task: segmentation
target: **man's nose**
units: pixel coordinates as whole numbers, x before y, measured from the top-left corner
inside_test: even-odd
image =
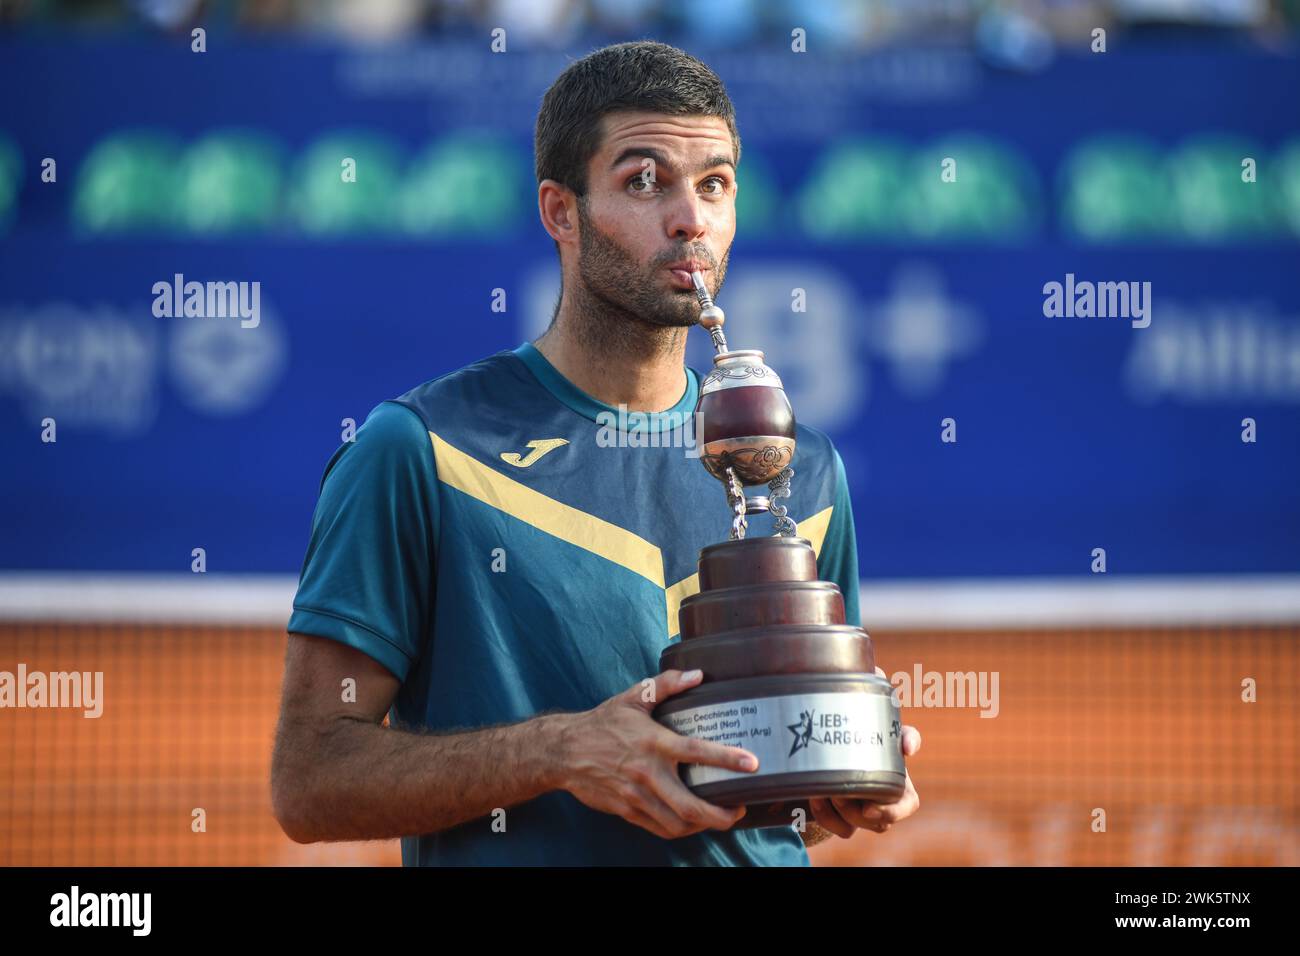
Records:
[[[673,203],[668,224],[668,233],[670,238],[680,241],[695,242],[705,237],[707,230],[707,222],[704,212],[704,204],[701,198],[692,193],[682,197]]]

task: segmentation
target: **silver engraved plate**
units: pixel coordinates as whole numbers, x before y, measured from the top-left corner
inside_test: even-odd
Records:
[[[814,771],[906,772],[901,750],[901,713],[889,694],[857,691],[810,693],[743,699],[688,707],[659,718],[663,724],[681,735],[744,748],[757,756],[760,768],[751,774],[711,766],[683,765],[684,781],[691,787],[717,782]]]

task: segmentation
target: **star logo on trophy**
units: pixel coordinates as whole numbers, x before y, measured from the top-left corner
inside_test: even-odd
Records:
[[[810,742],[815,739],[812,735],[813,717],[813,711],[802,711],[800,721],[787,726],[794,736],[794,741],[788,756],[792,756],[798,750],[808,747]]]

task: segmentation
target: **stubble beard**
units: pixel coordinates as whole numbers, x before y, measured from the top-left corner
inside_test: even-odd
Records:
[[[674,259],[690,256],[689,250],[644,268],[616,240],[599,230],[587,215],[585,196],[579,198],[580,237],[577,287],[573,291],[573,313],[578,320],[576,331],[586,346],[606,354],[670,354],[679,348],[690,327],[699,322],[700,305],[693,290],[673,288],[665,283],[663,266]],[[729,250],[716,265],[717,285],[710,281],[710,291],[715,294],[725,276]]]

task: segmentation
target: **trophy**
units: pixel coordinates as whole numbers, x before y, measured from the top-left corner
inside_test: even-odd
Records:
[[[817,580],[816,555],[781,502],[789,497],[796,438],[794,413],[779,378],[758,350],[729,351],[723,331],[724,312],[714,304],[698,270],[691,275],[701,307],[700,325],[708,330],[715,346],[714,367],[703,382],[697,412],[704,467],[723,484],[732,517],[730,540],[706,546],[699,555],[699,592],[681,601],[679,616],[681,639],[661,652],[660,669],[703,670],[702,682],[655,707],[654,718],[679,734],[745,748],[759,757],[755,773],[683,763],[682,780],[695,795],[716,805],[748,808],[737,828],[790,826],[801,808],[805,822],[812,822],[810,797],[847,797],[889,804],[902,796],[905,785],[901,719],[889,682],[876,674],[872,641],[864,629],[846,625],[843,596],[836,584]],[[775,534],[747,539],[747,515],[771,513]],[[768,485],[768,495],[745,496],[744,485]]]

